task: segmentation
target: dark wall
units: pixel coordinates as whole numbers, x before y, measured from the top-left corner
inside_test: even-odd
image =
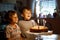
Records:
[[[9,3],[0,3],[0,12],[3,11],[14,10],[14,8],[15,4]]]
[[[54,34],[60,34],[60,16],[59,18],[47,19],[46,20],[47,22],[51,24],[51,29],[52,29]]]
[[[2,3],[16,3],[16,0],[2,0]]]
[[[56,0],[57,6],[57,12],[60,13],[60,0]]]

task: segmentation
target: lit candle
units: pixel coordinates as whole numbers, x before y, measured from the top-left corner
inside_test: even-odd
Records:
[[[39,30],[39,19],[37,19],[38,27]]]
[[[39,24],[39,19],[37,19],[37,23]]]
[[[45,26],[46,20],[43,19],[43,26]]]

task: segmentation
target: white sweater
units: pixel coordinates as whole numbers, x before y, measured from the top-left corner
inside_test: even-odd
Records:
[[[19,27],[20,25],[22,35],[24,36],[24,34],[27,38],[30,37],[26,35],[26,31],[30,30],[30,28],[37,25],[35,21],[33,20],[34,21],[30,20],[28,21],[22,20],[19,21]],[[28,39],[34,40],[32,38],[27,39],[30,40]]]

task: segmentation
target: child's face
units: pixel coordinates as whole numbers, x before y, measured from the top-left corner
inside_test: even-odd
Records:
[[[18,18],[17,14],[15,14],[11,16],[12,21],[10,22],[17,23],[18,22]]]
[[[31,11],[26,9],[23,11],[23,14],[24,20],[30,20],[30,19],[32,15]]]

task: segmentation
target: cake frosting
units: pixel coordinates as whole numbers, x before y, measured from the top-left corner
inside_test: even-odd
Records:
[[[43,26],[35,26],[31,28],[30,27],[30,32],[47,32],[48,30],[48,28]]]

